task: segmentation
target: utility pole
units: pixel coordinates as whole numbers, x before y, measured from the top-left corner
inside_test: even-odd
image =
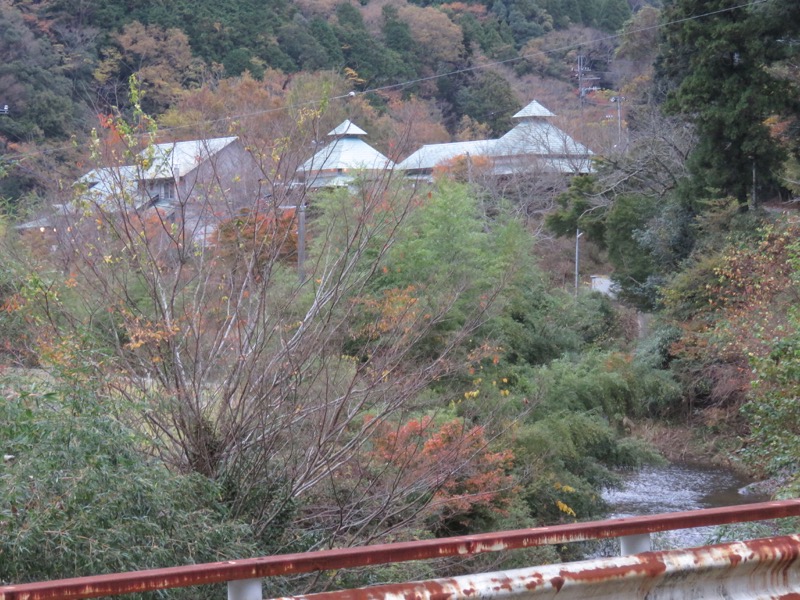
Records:
[[[297,249],[297,269],[299,282],[302,283],[305,279],[304,264],[305,260],[306,246],[305,240],[306,234],[306,205],[303,201],[299,201],[296,205],[286,205],[276,207],[281,210],[294,210],[298,220]]]
[[[587,57],[580,53],[577,57],[577,67],[578,90],[581,108],[583,106],[585,97],[587,92],[597,89],[593,84],[585,88],[584,85],[587,81],[591,82],[600,80],[601,78],[597,76],[589,74],[590,68],[586,65],[588,64]]]
[[[298,239],[297,243],[298,261],[298,274],[299,282],[302,283],[305,278],[304,268],[305,256],[305,227],[305,213],[306,207],[304,202],[301,202],[298,207]]]
[[[579,247],[580,249],[579,240],[583,234],[578,227],[576,230],[575,247],[575,271],[574,294],[577,299],[578,294],[579,284]]]
[[[621,117],[621,110],[622,102],[626,99],[622,96],[612,96],[610,99],[611,102],[616,103],[617,108],[618,124],[618,147],[621,147],[622,136]]]

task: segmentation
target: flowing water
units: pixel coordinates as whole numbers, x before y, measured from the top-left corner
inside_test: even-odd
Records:
[[[636,516],[728,506],[766,501],[770,499],[767,495],[746,492],[745,488],[751,481],[730,470],[693,464],[672,463],[664,466],[648,466],[636,471],[623,474],[623,486],[619,489],[609,489],[604,492],[604,498],[611,508],[608,518]],[[714,527],[700,528],[661,533],[653,535],[653,549],[663,549],[698,546],[717,541],[718,533]],[[615,551],[613,547],[602,550],[604,555],[612,555]]]

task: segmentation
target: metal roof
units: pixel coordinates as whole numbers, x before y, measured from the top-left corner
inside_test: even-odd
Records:
[[[238,139],[236,136],[157,144],[141,152],[140,156],[144,158],[152,157],[152,164],[142,172],[141,179],[145,180],[170,178],[183,176],[214,155]]]
[[[425,145],[400,163],[397,168],[409,171],[419,170],[428,171],[441,164],[458,156],[469,154],[475,156],[484,156],[496,159],[495,173],[499,175],[525,170],[523,164],[511,167],[502,163],[514,158],[533,157],[546,159],[543,164],[556,172],[569,173],[585,173],[591,171],[588,157],[593,154],[588,148],[577,142],[565,132],[543,119],[555,115],[535,100],[513,116],[522,120],[514,128],[498,139]]]
[[[492,170],[495,175],[522,175],[534,172],[540,172],[568,174],[588,174],[593,172],[591,161],[588,156],[579,156],[564,158],[542,156],[520,155],[509,161],[497,160]]]
[[[478,140],[472,141],[425,145],[397,165],[398,169],[407,170],[430,169],[456,157],[468,154],[475,156],[493,156],[496,140]]]
[[[355,136],[366,136],[367,134],[365,131],[354,124],[348,119],[347,119],[326,135],[331,136],[342,136],[346,135]]]
[[[526,106],[514,115],[511,117],[517,119],[524,118],[537,118],[552,117],[556,115],[550,111],[534,99],[533,101]]]
[[[143,160],[141,165],[127,165],[93,169],[83,175],[73,184],[77,192],[77,197],[66,204],[54,206],[56,214],[20,225],[19,228],[38,227],[60,215],[76,214],[81,208],[81,203],[89,202],[94,206],[110,211],[119,211],[125,203],[131,202],[130,208],[138,208],[150,202],[151,198],[139,189],[139,183],[145,181],[172,179],[183,176],[237,140],[235,136],[227,137],[155,144],[141,151],[138,156]]]
[[[384,170],[394,168],[394,163],[387,157],[370,146],[360,138],[354,137],[341,137],[331,142],[316,153],[297,170],[303,172],[311,172],[343,169],[352,170]]]
[[[131,202],[131,208],[138,208],[144,201],[138,190],[138,182],[142,176],[139,167],[126,165],[123,166],[93,169],[78,179],[73,185],[77,193],[75,198],[62,206],[61,210],[62,214],[74,214],[81,210],[82,203],[88,203],[93,206],[107,211],[116,212],[127,203]]]
[[[76,181],[75,186],[86,186],[86,191],[79,194],[83,197],[102,204],[106,199],[114,195],[118,196],[136,193],[139,176],[137,166],[120,166],[118,167],[102,168],[93,169],[82,176]]]
[[[544,156],[549,155],[588,155],[593,154],[588,148],[577,142],[565,132],[548,122],[535,120],[527,120],[517,124],[514,128],[497,140],[494,150],[496,155],[508,155],[531,154]]]
[[[48,227],[54,224],[56,219],[78,214],[86,204],[112,212],[117,212],[124,203],[130,202],[133,209],[142,204],[142,197],[137,193],[138,171],[136,166],[120,166],[116,167],[93,169],[83,175],[73,184],[76,194],[75,198],[64,204],[54,204],[52,214],[16,226],[17,229],[27,229],[43,227]]]

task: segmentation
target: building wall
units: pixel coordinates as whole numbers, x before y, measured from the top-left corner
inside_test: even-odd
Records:
[[[260,184],[261,172],[256,162],[240,141],[235,141],[213,156],[204,161],[195,168],[178,179],[178,202],[175,206],[175,219],[185,227],[187,235],[200,244],[208,244],[220,223],[261,206],[263,191]]]
[[[179,183],[179,196],[182,200],[189,199],[194,203],[213,202],[221,209],[226,206],[232,209],[255,202],[263,194],[259,182],[262,178],[262,174],[256,162],[241,142],[237,140],[227,146],[221,151],[181,177]]]

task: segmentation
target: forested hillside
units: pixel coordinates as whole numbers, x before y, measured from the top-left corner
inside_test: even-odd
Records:
[[[370,94],[368,103],[381,112],[392,98],[415,98],[427,102],[437,126],[444,125],[452,135],[479,127],[500,135],[508,128],[508,117],[535,93],[516,76],[537,73],[567,83],[566,89],[575,88],[576,47],[586,41],[584,66],[607,74],[613,46],[592,41],[619,30],[632,13],[626,0],[534,2],[527,0],[488,3],[338,2],[297,1],[251,2],[236,0],[220,2],[132,2],[56,1],[34,2],[5,0],[0,6],[1,104],[10,106],[8,114],[0,118],[0,149],[9,172],[0,189],[13,200],[27,194],[42,197],[53,184],[38,168],[74,176],[74,163],[87,157],[68,149],[70,138],[81,144],[100,116],[117,108],[129,112],[129,76],[136,75],[140,82],[142,108],[156,118],[194,93],[215,89],[224,81],[247,72],[256,80],[273,81],[283,91],[291,90],[297,74],[331,71],[343,79],[337,91],[363,91],[392,86],[393,94]],[[510,61],[502,70],[473,68],[490,61]],[[235,118],[237,107],[234,103],[217,111]],[[322,101],[326,89],[320,84],[311,100]],[[46,157],[26,159],[32,153],[46,152]],[[194,118],[218,118],[220,114],[200,115]],[[604,74],[604,88],[612,85]]]
[[[596,519],[606,511],[600,491],[619,482],[618,471],[661,460],[658,450],[675,450],[657,434],[677,430],[695,440],[680,450],[706,462],[722,458],[794,495],[799,487],[800,249],[795,199],[800,191],[800,5],[780,0],[632,2],[625,0],[497,0],[493,3],[317,0],[185,2],[70,0],[0,1],[0,104],[10,107],[0,118],[0,455],[0,584]],[[428,143],[493,138],[509,130],[513,113],[536,97],[556,113],[555,123],[594,151],[591,171],[557,178],[539,168],[498,178],[486,156],[459,157],[434,169],[431,182],[411,182],[396,172],[360,173],[346,186],[315,191],[297,184],[296,171],[344,118],[367,130],[369,143],[395,161]],[[124,173],[158,168],[158,142],[235,137],[256,171],[257,192],[234,203],[232,190],[241,180],[215,174],[182,198],[142,198],[124,184]],[[581,549],[557,547],[508,556],[491,565],[483,558],[272,580],[270,596],[575,558]],[[112,182],[101,201],[72,182],[91,169],[105,169]],[[611,273],[614,296],[589,290],[589,269]],[[197,210],[213,216],[214,227],[198,227]],[[55,212],[63,221],[33,221],[18,223]]]

